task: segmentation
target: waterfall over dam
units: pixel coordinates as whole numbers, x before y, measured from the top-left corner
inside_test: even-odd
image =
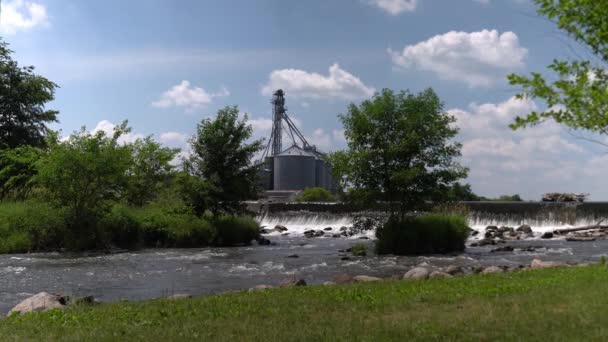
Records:
[[[482,231],[488,226],[507,226],[516,228],[524,224],[530,225],[535,233],[541,233],[558,229],[594,225],[602,222],[608,224],[608,202],[567,203],[543,202],[462,202],[468,209],[468,223],[471,228]],[[352,226],[354,216],[364,214],[364,210],[340,203],[325,204],[319,203],[278,203],[262,204],[253,202],[249,204],[249,209],[257,213],[257,220],[264,226],[271,229],[278,224],[288,227],[294,234],[300,234],[307,230],[318,230],[328,227],[339,228],[345,226]],[[367,236],[372,237],[374,233],[370,232]],[[373,212],[378,210],[369,210]]]

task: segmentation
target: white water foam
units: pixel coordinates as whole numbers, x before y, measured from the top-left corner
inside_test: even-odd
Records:
[[[300,215],[293,215],[285,216],[281,215],[277,216],[271,215],[263,215],[258,217],[257,220],[261,225],[267,229],[271,230],[278,225],[284,226],[289,229],[284,233],[288,233],[292,236],[303,236],[305,231],[314,230],[322,230],[331,226],[332,230],[327,232],[328,235],[340,233],[340,227],[352,227],[353,221],[351,217],[347,215],[342,216],[334,215],[330,216],[326,215],[310,213]],[[281,232],[273,232],[269,236],[278,236],[284,234]]]

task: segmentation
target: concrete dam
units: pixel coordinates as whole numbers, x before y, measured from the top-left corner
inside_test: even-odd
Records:
[[[563,202],[462,202],[468,209],[467,221],[472,229],[483,231],[488,226],[492,225],[499,226],[518,227],[524,224],[531,226],[534,232],[538,234],[559,229],[595,225],[599,223],[608,223],[608,202],[589,202],[583,203]],[[316,230],[331,227],[337,228],[345,226],[352,226],[354,218],[361,215],[381,212],[377,209],[366,210],[362,208],[357,208],[341,203],[270,203],[264,204],[253,202],[249,204],[249,209],[257,214],[257,218],[261,225],[272,228],[276,225],[282,225],[287,227],[296,234],[312,229]],[[365,236],[372,237],[374,233],[368,232]]]

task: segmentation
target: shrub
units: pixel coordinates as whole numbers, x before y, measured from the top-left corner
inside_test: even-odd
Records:
[[[463,216],[451,214],[427,214],[415,217],[409,217],[403,220],[392,218],[382,227],[378,229],[376,234],[378,239],[376,246],[378,254],[418,255],[421,254],[436,254],[463,251],[465,248],[465,242],[469,233],[469,229]]]
[[[259,235],[260,228],[258,223],[253,218],[241,216],[226,215],[222,215],[211,220],[216,230],[216,234],[215,245],[222,246],[246,245],[250,244],[252,240],[256,239]]]
[[[338,199],[331,193],[327,190],[323,188],[317,187],[309,188],[304,190],[301,194],[297,196],[295,200],[299,202],[334,202]]]
[[[351,247],[351,251],[354,256],[366,256],[367,254],[367,245],[362,243],[359,243]]]
[[[104,241],[119,248],[134,249],[140,246],[143,242],[142,225],[134,213],[133,210],[124,206],[118,205],[113,207],[111,211],[102,218],[98,229],[102,231],[99,235],[104,236]]]
[[[20,253],[41,251],[56,250],[62,247],[65,242],[66,220],[65,212],[42,202],[28,201],[27,202],[9,203],[0,203],[0,253]]]

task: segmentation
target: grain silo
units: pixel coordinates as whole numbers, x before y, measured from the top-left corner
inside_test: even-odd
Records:
[[[311,146],[287,114],[283,90],[279,90],[274,93],[272,102],[273,106],[273,125],[270,139],[262,157],[260,177],[260,183],[266,191],[292,191],[315,187],[321,187],[335,192],[335,187],[330,169],[324,160],[324,155],[318,151],[315,146]],[[284,137],[291,138],[293,145],[286,150],[282,150],[282,141]]]

